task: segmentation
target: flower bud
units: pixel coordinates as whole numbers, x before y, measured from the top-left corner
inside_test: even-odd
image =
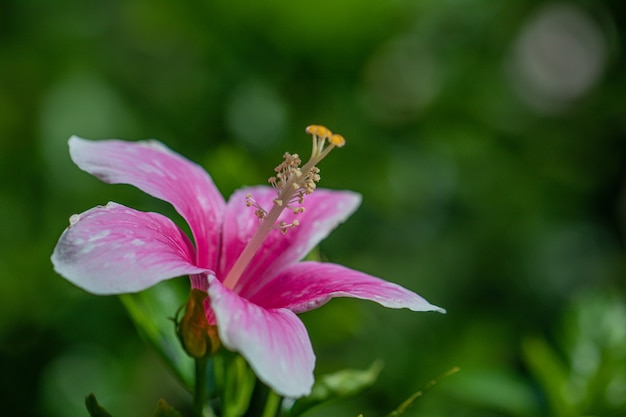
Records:
[[[186,306],[184,315],[181,320],[177,322],[176,330],[180,341],[185,351],[191,356],[198,359],[215,354],[221,345],[217,334],[217,326],[208,323],[204,306],[204,300],[208,297],[207,293],[197,289],[192,289]]]

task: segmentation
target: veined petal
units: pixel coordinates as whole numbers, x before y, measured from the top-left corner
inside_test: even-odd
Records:
[[[80,168],[105,182],[130,184],[155,197],[171,203],[189,225],[195,238],[197,249],[197,265],[215,270],[217,260],[225,202],[207,172],[201,167],[174,152],[158,141],[129,142],[117,140],[88,141],[74,136],[69,141],[71,158]]]
[[[444,309],[433,305],[415,293],[401,286],[337,264],[314,262],[302,262],[285,268],[271,281],[252,297],[251,301],[268,309],[277,308],[286,308],[298,313],[314,309],[322,305],[334,297],[350,297],[370,300],[389,308],[405,308],[415,311],[434,311],[445,313]]]
[[[235,290],[246,298],[255,293],[262,285],[273,277],[284,267],[299,261],[333,230],[353,213],[361,202],[361,196],[355,192],[319,189],[304,198],[305,213],[295,214],[287,208],[279,218],[289,224],[298,219],[299,225],[283,234],[278,228],[269,234],[244,272]],[[258,227],[259,220],[254,214],[254,207],[246,208],[246,194],[250,193],[258,203],[267,210],[271,209],[277,193],[270,187],[254,187],[236,191],[229,200],[225,216],[221,276],[225,276]]]
[[[258,377],[280,395],[293,398],[304,396],[310,393],[313,383],[313,373],[315,358],[306,329],[301,321],[292,311],[285,309],[265,309],[248,301],[225,287],[214,277],[210,277],[209,294],[213,311],[217,321],[220,339],[227,348],[240,353],[247,361]]]
[[[179,276],[210,272],[206,269],[197,267],[193,263],[193,248],[189,240],[179,228],[170,220],[162,215],[137,211],[115,203],[110,203],[103,207],[95,207],[81,214],[72,216],[70,220],[70,225],[62,234],[53,252],[52,261],[55,271],[74,284],[90,292],[97,294],[117,294],[135,292],[145,289],[163,280]]]

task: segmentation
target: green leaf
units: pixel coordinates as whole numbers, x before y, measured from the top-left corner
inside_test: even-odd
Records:
[[[359,370],[347,369],[323,376],[317,379],[310,395],[301,399],[296,400],[287,414],[291,417],[296,417],[315,406],[327,401],[348,396],[354,395],[373,385],[383,367],[381,361],[375,361],[369,369],[365,370]]]
[[[153,416],[154,417],[182,417],[180,413],[166,403],[165,400],[162,399],[157,402],[157,407]]]
[[[223,349],[213,357],[213,370],[215,377],[217,388],[220,393],[223,408],[222,413],[222,417],[236,417],[243,416],[248,410],[256,381],[256,376],[242,356],[237,354]]]
[[[112,417],[107,410],[100,406],[96,399],[95,395],[92,393],[87,396],[85,401],[87,409],[91,417]]]
[[[155,347],[158,352],[172,368],[185,387],[192,392],[194,381],[194,360],[185,353],[175,332],[175,324],[172,319],[181,305],[185,304],[188,296],[188,289],[176,284],[175,280],[168,280],[139,293],[121,295],[120,299],[127,310],[139,333],[143,339]]]
[[[575,411],[572,404],[567,400],[565,388],[568,382],[568,370],[566,365],[561,359],[555,350],[544,340],[538,337],[532,337],[524,340],[522,344],[525,361],[529,368],[541,385],[546,394],[551,404],[552,411],[553,416],[568,416],[575,415]]]

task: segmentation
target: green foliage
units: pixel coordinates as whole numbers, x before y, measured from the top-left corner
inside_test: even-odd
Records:
[[[221,416],[226,417],[240,417],[244,415],[250,407],[251,398],[256,382],[256,377],[246,362],[240,355],[223,350],[212,358],[213,371],[215,376],[217,392],[221,400],[220,406],[221,410]]]
[[[343,369],[334,373],[320,376],[316,380],[310,395],[301,399],[295,401],[289,409],[287,413],[289,417],[295,417],[300,415],[317,405],[330,401],[358,394],[370,387],[375,383],[383,366],[381,362],[377,360],[368,370]]]
[[[188,295],[188,289],[183,290],[175,282],[167,281],[139,293],[120,295],[121,299],[142,338],[155,347],[158,353],[162,356],[184,385],[191,391],[194,383],[193,374],[194,365],[192,360],[183,349],[175,331],[174,315],[185,302]]]
[[[551,407],[551,415],[557,417],[567,417],[585,415],[618,415],[626,410],[626,333],[626,307],[621,299],[612,295],[582,296],[571,306],[557,334],[556,345],[538,337],[530,338],[525,341],[524,348],[525,357],[529,367],[540,385]]]
[[[432,380],[421,389],[413,394],[399,405],[396,409],[389,413],[386,417],[398,417],[403,414],[412,406],[416,399],[423,396],[428,392],[437,384],[443,379],[459,371],[459,368],[453,368],[448,371],[437,379]]]
[[[158,401],[155,413],[153,417],[182,417],[180,413],[178,413],[175,409],[168,405],[165,401],[161,399],[161,400]]]
[[[98,403],[94,394],[90,394],[86,399],[86,404],[88,412],[91,417],[113,417]],[[162,399],[158,401],[153,417],[183,417],[175,409],[170,406]]]
[[[87,409],[91,417],[113,417],[98,403],[94,394],[90,394],[85,400]]]

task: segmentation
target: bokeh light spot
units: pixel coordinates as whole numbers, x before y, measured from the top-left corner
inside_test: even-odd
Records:
[[[523,28],[515,44],[510,64],[510,80],[515,91],[529,106],[541,113],[555,113],[565,108],[573,101],[583,96],[598,82],[606,65],[608,47],[606,38],[598,24],[593,20],[585,10],[571,4],[558,3],[546,6],[540,9]]]

